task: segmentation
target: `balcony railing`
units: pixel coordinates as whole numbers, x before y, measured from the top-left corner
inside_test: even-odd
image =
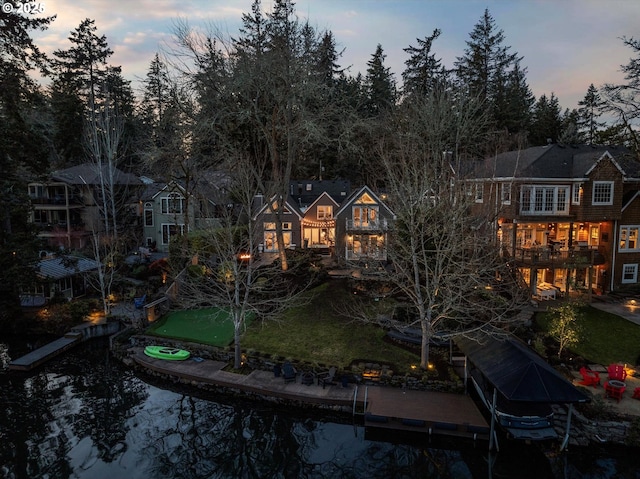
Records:
[[[64,196],[46,197],[48,196],[31,196],[30,199],[32,204],[37,205],[47,205],[64,206],[67,204],[66,200]],[[78,195],[70,195],[68,198],[69,205],[82,205],[82,197]]]
[[[383,219],[371,221],[365,221],[353,219],[346,219],[346,227],[347,231],[385,231],[389,229],[390,225],[386,219]]]
[[[587,266],[592,266],[598,264],[602,264],[606,261],[604,257],[596,248],[582,248],[570,250],[559,250],[546,247],[534,247],[532,248],[516,248],[513,258],[518,264],[525,266],[539,266],[549,268],[561,268]]]

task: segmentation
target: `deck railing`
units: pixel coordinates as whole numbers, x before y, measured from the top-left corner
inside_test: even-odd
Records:
[[[535,247],[533,248],[516,248],[513,258],[517,263],[524,265],[534,265],[554,268],[552,267],[585,266],[591,266],[595,264],[602,264],[604,259],[597,249],[591,248],[584,248],[569,250],[556,250],[546,247]]]

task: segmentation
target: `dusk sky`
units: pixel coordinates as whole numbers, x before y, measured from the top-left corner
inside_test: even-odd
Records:
[[[430,35],[436,27],[443,31],[432,50],[451,68],[456,58],[462,56],[471,32],[487,7],[497,26],[504,32],[506,45],[523,57],[522,65],[528,69],[527,79],[535,96],[556,94],[562,108],[575,108],[592,82],[597,88],[606,82],[620,83],[624,80],[619,67],[629,62],[634,52],[622,43],[621,37],[640,38],[640,2],[635,0],[411,0],[300,0],[295,3],[298,15],[320,30],[331,29],[343,55],[339,64],[350,67],[350,74],[365,73],[367,62],[380,42],[386,55],[385,65],[390,67],[399,83],[407,55],[402,49]],[[47,52],[69,48],[68,35],[86,18],[95,19],[99,35],[105,34],[113,54],[109,64],[122,66],[124,76],[138,89],[138,81],[145,76],[154,54],[169,44],[176,19],[185,18],[193,27],[208,28],[212,26],[233,36],[238,34],[242,12],[250,12],[252,0],[82,0],[44,0],[45,15],[58,15],[48,31],[34,36],[39,46]],[[264,0],[263,7],[270,11],[273,2]]]

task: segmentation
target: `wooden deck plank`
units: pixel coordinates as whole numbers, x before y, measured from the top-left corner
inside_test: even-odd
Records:
[[[482,427],[487,427],[487,422],[471,398],[465,395],[427,391],[403,390],[394,388],[370,387],[368,391],[367,412],[379,416],[385,416],[389,418],[420,420],[430,423],[441,422]]]

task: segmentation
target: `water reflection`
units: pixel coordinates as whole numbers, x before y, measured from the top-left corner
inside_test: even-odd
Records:
[[[105,343],[97,341],[82,345],[31,374],[0,373],[0,396],[4,407],[0,412],[0,476],[10,478],[194,478],[486,478],[490,477],[581,478],[640,477],[637,469],[605,455],[596,460],[562,456],[549,460],[535,448],[506,450],[491,459],[483,446],[461,446],[460,441],[429,441],[422,437],[412,443],[392,442],[394,438],[386,433],[380,438],[352,424],[322,421],[298,411],[281,412],[270,405],[211,395],[184,388],[168,390],[166,384],[139,377],[109,356]]]

